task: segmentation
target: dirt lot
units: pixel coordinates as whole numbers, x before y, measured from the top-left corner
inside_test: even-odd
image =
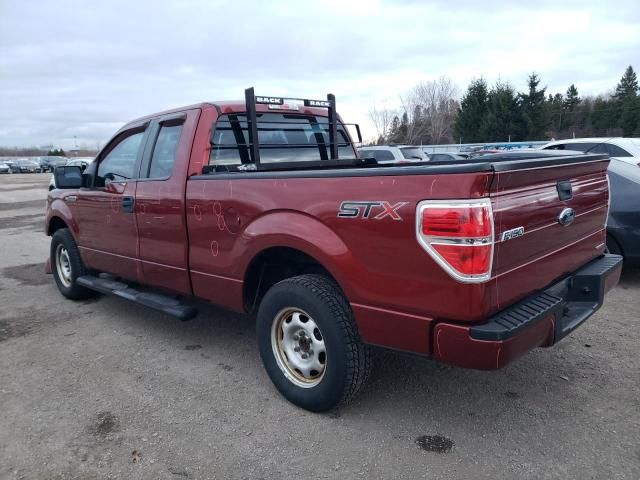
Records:
[[[601,311],[571,336],[553,348],[536,350],[508,368],[495,372],[467,371],[420,359],[378,352],[373,380],[359,400],[343,410],[329,414],[312,414],[295,408],[280,397],[263,372],[257,351],[253,323],[248,319],[203,305],[200,316],[187,324],[110,297],[76,303],[64,300],[43,268],[49,244],[41,229],[48,174],[0,175],[0,479],[120,479],[447,478],[501,478],[640,479],[640,370],[639,365],[640,271],[628,271]]]

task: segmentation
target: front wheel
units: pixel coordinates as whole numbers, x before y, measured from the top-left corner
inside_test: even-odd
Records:
[[[257,318],[257,332],[260,354],[265,368],[273,383],[283,396],[300,407],[316,412],[325,411],[349,402],[357,395],[365,383],[370,371],[371,357],[369,348],[362,343],[349,304],[336,283],[323,275],[299,275],[279,282],[268,291],[260,305]]]
[[[70,231],[66,227],[56,231],[52,237],[50,251],[51,266],[55,281],[59,290],[64,297],[75,300],[90,298],[98,295],[95,291],[85,288],[77,283],[77,278],[88,273],[82,262],[78,248]]]

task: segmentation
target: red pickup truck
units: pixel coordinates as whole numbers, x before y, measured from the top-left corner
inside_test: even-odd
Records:
[[[364,384],[371,367],[371,345],[430,357],[449,364],[478,369],[498,369],[534,348],[551,346],[580,325],[602,305],[604,294],[618,282],[622,257],[605,254],[608,202],[607,155],[531,152],[510,156],[496,155],[442,164],[376,164],[374,159],[359,158],[346,124],[336,115],[334,96],[313,100],[260,97],[247,88],[244,102],[210,102],[139,118],[120,129],[85,171],[78,167],[58,167],[55,172],[57,188],[49,193],[45,232],[52,237],[49,267],[63,296],[76,300],[99,292],[115,295],[187,320],[197,313],[188,299],[197,297],[234,311],[255,314],[260,355],[270,379],[288,400],[311,411],[325,411],[353,398]]]

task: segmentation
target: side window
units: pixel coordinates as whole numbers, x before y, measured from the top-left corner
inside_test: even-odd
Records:
[[[558,145],[548,146],[550,147],[545,147],[545,150],[564,150],[566,146],[566,144],[556,144]]]
[[[177,149],[182,131],[183,124],[177,125],[162,125],[159,132],[154,147],[149,172],[149,178],[166,178],[171,176],[175,161]]]
[[[628,152],[620,147],[617,146],[612,144],[605,144],[606,149],[608,154],[612,157],[631,157],[632,155]]]
[[[374,158],[378,161],[391,161],[395,160],[395,158],[392,152],[388,150],[376,150],[374,153]]]
[[[104,182],[105,180],[114,181],[119,181],[134,178],[135,174],[134,169],[144,132],[139,132],[128,136],[121,140],[99,163],[98,168],[97,177]]]
[[[580,143],[573,143],[566,146],[565,150],[572,150],[591,153],[604,153],[597,149],[599,144],[593,143],[586,143],[582,142]]]
[[[606,145],[604,144],[597,144],[588,152],[591,153],[609,154],[609,152]],[[586,150],[585,148],[583,151]]]

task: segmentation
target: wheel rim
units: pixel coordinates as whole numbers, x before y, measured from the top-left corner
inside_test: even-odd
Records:
[[[66,287],[70,287],[72,282],[72,274],[71,265],[68,252],[66,248],[61,244],[59,244],[56,249],[56,268],[58,277],[62,284]]]
[[[273,352],[279,367],[288,379],[297,386],[304,388],[312,388],[320,383],[326,370],[327,357],[324,340],[321,331],[311,316],[299,308],[290,307],[282,310],[276,315],[272,324],[271,341]]]

